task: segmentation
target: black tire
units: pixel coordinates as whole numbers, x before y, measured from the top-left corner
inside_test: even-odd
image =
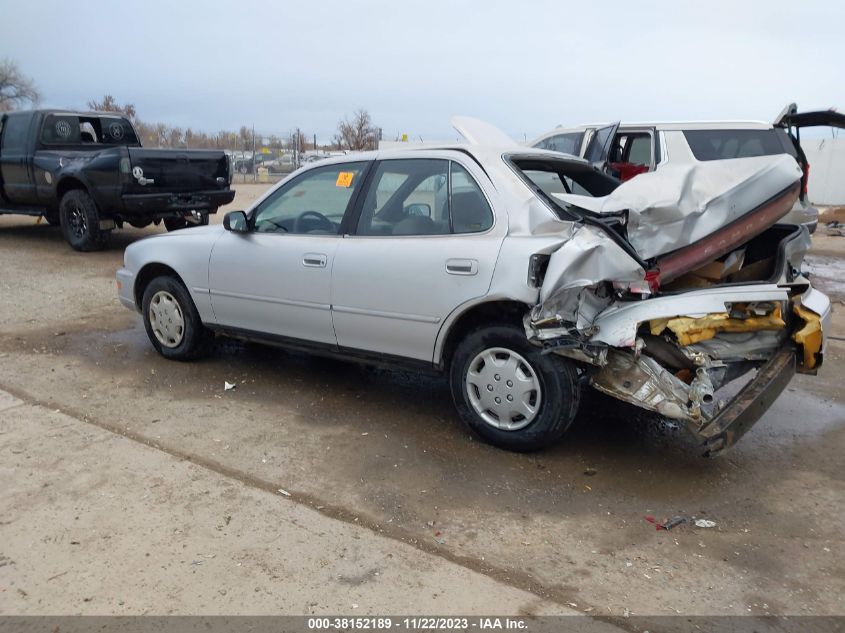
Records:
[[[100,216],[95,202],[86,191],[77,189],[69,191],[62,197],[59,208],[59,220],[64,238],[75,250],[84,252],[102,250],[107,246],[111,231],[99,229]]]
[[[210,334],[203,324],[196,308],[184,284],[177,278],[170,276],[161,276],[153,279],[145,288],[142,301],[142,316],[148,337],[155,348],[165,358],[182,361],[195,359],[205,352]],[[177,321],[173,320],[165,320],[172,309],[170,303],[172,299],[182,320],[181,333]],[[157,310],[156,325],[152,321],[151,304],[155,301],[161,308]],[[172,345],[165,344],[156,333],[156,328],[163,339],[171,340]]]
[[[179,230],[185,228],[188,224],[186,218],[181,216],[176,217],[164,218],[164,225],[168,232]]]
[[[571,425],[577,412],[580,395],[577,371],[571,361],[552,354],[542,355],[539,348],[529,343],[522,327],[503,324],[482,327],[471,332],[458,345],[451,360],[449,381],[454,402],[460,416],[473,432],[492,445],[508,450],[524,452],[537,450],[551,445],[558,441]],[[470,389],[474,391],[476,403],[480,399],[479,385],[467,385],[467,375],[472,363],[477,376],[485,376],[486,362],[476,358],[483,352],[497,348],[503,351],[494,354],[499,362],[512,358],[521,376],[527,375],[525,363],[533,373],[526,384],[539,384],[539,391],[535,391],[527,400],[540,401],[530,419],[525,415],[511,419],[496,418],[498,424],[527,425],[513,430],[498,429],[488,420],[497,415],[491,409],[485,410],[487,421],[471,402]],[[489,383],[490,397],[519,395],[519,385],[513,386],[506,385],[504,375],[500,383],[498,372]]]

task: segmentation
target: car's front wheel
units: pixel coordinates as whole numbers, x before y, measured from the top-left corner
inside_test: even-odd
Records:
[[[196,358],[204,351],[209,335],[187,290],[181,281],[171,276],[161,276],[152,280],[145,289],[142,302],[142,315],[146,331],[151,342],[157,351],[166,358],[174,360],[190,360]]]
[[[551,445],[563,435],[574,419],[580,397],[577,372],[572,362],[558,356],[541,354],[540,349],[529,343],[522,329],[511,325],[493,325],[474,330],[459,343],[453,356],[450,369],[450,385],[454,402],[461,417],[468,426],[484,440],[501,448],[518,451],[532,451]]]

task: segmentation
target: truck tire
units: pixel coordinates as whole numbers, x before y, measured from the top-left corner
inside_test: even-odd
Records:
[[[195,359],[204,352],[211,337],[209,332],[203,324],[193,301],[182,281],[173,276],[161,276],[153,279],[144,290],[142,301],[142,316],[146,332],[154,348],[164,357],[172,360],[185,361]]]
[[[452,358],[449,380],[454,402],[460,416],[470,429],[487,442],[503,449],[524,452],[537,450],[552,445],[567,431],[576,415],[580,394],[577,372],[572,361],[552,354],[541,354],[541,350],[529,342],[522,328],[508,324],[481,327],[468,334],[458,345]]]
[[[104,231],[99,228],[100,218],[96,204],[86,191],[79,189],[75,189],[67,192],[61,199],[59,210],[59,216],[62,232],[66,240],[75,250],[84,252],[102,250],[107,246],[111,230]]]

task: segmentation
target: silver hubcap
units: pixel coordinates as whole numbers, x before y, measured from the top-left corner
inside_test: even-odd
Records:
[[[165,291],[158,291],[151,299],[149,307],[149,319],[153,333],[158,341],[166,347],[171,348],[177,347],[182,341],[184,333],[184,319],[180,305],[170,293]]]
[[[534,370],[522,356],[511,350],[504,348],[491,348],[483,351],[474,357],[470,364],[465,380],[467,393],[471,406],[486,423],[500,430],[516,431],[529,425],[536,416],[541,404],[541,393],[540,382]]]

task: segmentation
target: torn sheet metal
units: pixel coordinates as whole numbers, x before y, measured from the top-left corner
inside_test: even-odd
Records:
[[[597,315],[611,304],[613,298],[608,294],[603,294],[596,285],[604,280],[635,281],[641,280],[646,272],[601,229],[581,225],[563,245],[551,254],[539,295],[539,304],[531,314],[533,321],[554,318],[574,325],[579,331],[589,327]]]
[[[787,289],[779,287],[775,284],[751,284],[746,286],[716,287],[657,297],[644,301],[617,301],[598,316],[593,325],[598,330],[591,338],[591,342],[601,342],[614,347],[633,347],[636,342],[638,326],[642,323],[664,318],[683,317],[699,318],[712,313],[726,312],[728,304],[772,301],[787,302],[789,298]]]
[[[607,363],[602,369],[591,376],[590,383],[596,389],[613,397],[659,413],[669,418],[693,422],[698,422],[700,418],[700,408],[694,412],[687,406],[691,399],[690,386],[666,370],[655,360],[646,356],[610,349],[607,355]]]
[[[700,162],[687,165],[670,165],[656,171],[640,175],[622,184],[610,195],[596,198],[574,194],[551,194],[556,198],[568,204],[601,214],[616,213],[627,210],[629,214],[627,229],[629,241],[641,258],[646,259],[670,252],[694,243],[734,221],[800,181],[802,173],[792,156],[783,155]]]

